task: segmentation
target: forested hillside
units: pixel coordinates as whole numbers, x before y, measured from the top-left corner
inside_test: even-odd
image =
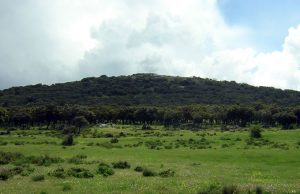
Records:
[[[64,83],[54,84],[50,86],[40,84],[22,87],[15,87],[0,91],[0,106],[6,107],[21,106],[43,105],[47,104],[66,105],[64,104],[89,105],[146,105],[157,106],[180,105],[203,104],[212,104],[221,105],[258,103],[269,104],[275,104],[283,106],[292,106],[297,105],[300,101],[300,92],[289,90],[284,90],[267,87],[255,87],[245,84],[239,84],[235,82],[221,81],[217,81],[209,79],[204,79],[196,77],[180,77],[164,76],[153,74],[135,74],[130,76],[109,77],[105,76],[86,78],[79,81]]]

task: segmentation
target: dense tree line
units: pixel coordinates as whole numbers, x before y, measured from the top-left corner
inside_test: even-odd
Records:
[[[0,91],[0,106],[8,107],[19,106],[39,106],[47,104],[63,105],[67,104],[93,106],[94,105],[114,105],[135,106],[139,105],[156,106],[162,106],[176,105],[181,106],[195,104],[217,104],[222,105],[258,103],[269,104],[276,104],[282,106],[294,106],[299,104],[300,100],[300,92],[288,90],[283,90],[266,87],[255,87],[245,84],[239,84],[234,82],[222,81],[218,81],[196,77],[181,77],[163,76],[152,74],[136,74],[129,76],[124,76],[112,77],[102,76],[95,78],[85,78],[80,81],[71,82],[60,84],[54,84],[50,86],[40,84],[22,87],[15,87]]]
[[[0,125],[4,127],[13,127],[44,126],[48,128],[62,125],[69,126],[76,126],[78,134],[82,127],[89,124],[108,123],[135,124],[142,124],[147,125],[160,124],[169,127],[179,127],[188,124],[194,126],[200,127],[204,125],[213,125],[236,126],[244,127],[250,124],[260,124],[266,127],[277,126],[281,126],[287,129],[297,125],[300,126],[300,107],[286,108],[275,106],[258,104],[250,105],[230,105],[226,106],[212,105],[174,106],[163,107],[143,106],[92,106],[66,105],[60,106],[51,104],[43,106],[10,108],[0,107]]]

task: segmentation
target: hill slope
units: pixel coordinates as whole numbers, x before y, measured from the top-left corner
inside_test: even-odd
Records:
[[[204,79],[196,77],[182,77],[164,76],[153,74],[135,74],[130,76],[123,76],[113,77],[101,76],[97,78],[85,78],[80,81],[56,84],[49,86],[40,84],[36,85],[21,87],[15,87],[0,91],[0,105],[9,107],[11,106],[38,105],[47,103],[64,104],[70,104],[93,105],[97,104],[118,105],[154,105],[158,106],[171,105],[208,104],[234,104],[238,103],[243,104],[259,102],[269,104],[275,104],[287,106],[292,106],[300,103],[300,92],[289,90],[284,90],[267,87],[256,87],[245,84],[239,84],[235,82],[221,81],[217,81],[209,79]]]

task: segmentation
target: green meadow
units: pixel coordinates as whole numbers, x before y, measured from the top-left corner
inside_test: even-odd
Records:
[[[62,133],[52,130],[39,129],[21,130],[16,130],[0,136],[0,177],[0,194],[26,193],[47,194],[70,193],[143,193],[147,194],[166,193],[180,193],[184,194],[213,193],[300,193],[300,129],[290,130],[281,130],[276,128],[262,129],[261,138],[250,138],[249,128],[229,131],[220,131],[218,127],[199,131],[166,129],[162,126],[152,126],[152,130],[142,130],[142,126],[124,125],[111,125],[102,127],[98,126],[87,128],[78,136],[74,138],[75,144],[71,146],[62,146]],[[101,163],[107,165],[114,173],[110,175],[101,174],[99,167]],[[5,173],[13,171],[9,176],[5,177]],[[120,164],[126,163],[125,167]],[[139,171],[136,167],[140,167]]]

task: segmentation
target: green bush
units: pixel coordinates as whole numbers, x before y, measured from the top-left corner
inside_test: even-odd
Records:
[[[68,171],[68,175],[71,176],[78,178],[91,178],[95,176],[88,170],[83,168],[70,168]]]
[[[233,185],[227,185],[223,187],[222,192],[224,194],[237,194],[238,193],[237,186]]]
[[[72,189],[70,184],[67,183],[63,185],[62,191],[70,191]]]
[[[153,171],[149,169],[144,169],[143,172],[143,176],[147,177],[156,176],[157,174]]]
[[[115,163],[112,163],[113,167],[113,168],[124,169],[129,169],[131,167],[129,163],[126,161],[119,161]]]
[[[65,168],[58,168],[56,169],[52,172],[47,174],[50,176],[52,176],[58,178],[66,178],[66,173],[64,169]]]
[[[163,171],[162,170],[159,174],[159,176],[166,178],[167,177],[173,177],[175,175],[175,171],[174,171],[170,169],[167,170]]]
[[[3,180],[4,181],[12,177],[13,175],[11,171],[9,169],[1,167],[0,170],[0,180]]]
[[[24,157],[24,155],[20,153],[16,152],[17,153],[6,152],[0,151],[0,165],[7,164],[8,164],[17,160],[23,159]]]
[[[143,172],[143,167],[139,166],[137,166],[134,170],[137,172]]]
[[[45,156],[31,156],[26,158],[33,164],[35,164],[39,166],[49,166],[53,163],[59,163],[64,161],[64,160],[58,157],[51,157],[47,155],[43,155]]]
[[[83,159],[86,159],[88,157],[85,155],[79,154],[81,155],[77,155],[69,159],[68,160],[69,163],[79,164],[83,163]]]
[[[36,176],[32,176],[32,179],[34,182],[41,181],[45,180],[45,176],[43,175],[34,175]]]
[[[257,127],[255,127],[251,129],[250,132],[250,137],[253,138],[261,138],[261,130]]]
[[[255,190],[255,194],[263,194],[263,190],[262,187],[258,186],[256,186]]]
[[[113,175],[115,173],[114,170],[110,167],[111,166],[105,163],[100,163],[98,167],[98,168],[97,172],[101,175],[105,177]]]
[[[112,143],[118,143],[120,141],[116,138],[113,138],[109,141]]]
[[[70,146],[74,145],[74,141],[73,134],[69,133],[71,134],[66,135],[63,140],[62,145],[66,146]]]

